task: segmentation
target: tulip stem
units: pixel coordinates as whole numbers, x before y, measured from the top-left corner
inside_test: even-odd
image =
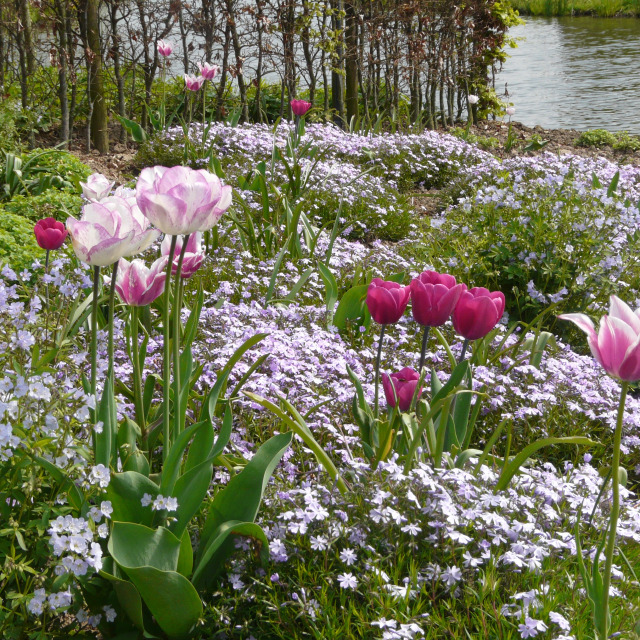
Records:
[[[375,375],[375,397],[374,401],[375,419],[377,420],[379,413],[379,391],[380,371],[380,367],[382,348],[383,340],[386,329],[386,325],[384,323],[381,327],[376,360]]]
[[[465,358],[469,343],[469,339],[465,339],[463,343],[462,349],[458,362],[459,365],[464,359]]]
[[[170,282],[173,263],[173,258],[177,241],[177,236],[173,235],[171,238],[171,242],[165,282],[164,301],[163,327],[164,331],[163,350],[163,453],[163,462],[166,461],[171,445],[170,430],[170,395],[171,373],[170,329],[169,307],[170,305]]]
[[[613,501],[610,515],[609,536],[605,556],[605,563],[602,592],[602,603],[603,613],[601,617],[601,628],[599,632],[601,640],[608,640],[609,622],[609,591],[616,538],[617,526],[620,508],[619,473],[621,440],[624,410],[628,387],[628,381],[622,381],[616,428],[614,436],[613,455],[611,474]]]
[[[173,378],[174,388],[174,439],[181,433],[183,426],[181,418],[180,403],[181,388],[180,371],[180,336],[181,310],[182,306],[180,293],[181,289],[181,270],[190,234],[186,234],[183,238],[175,276],[174,292],[173,341],[174,374]],[[170,261],[173,262],[174,256],[173,251],[170,255]]]
[[[47,276],[48,276],[49,259],[50,251],[49,249],[46,250],[45,265],[45,278],[46,282],[45,286],[46,296],[46,303],[45,330],[44,337],[45,341],[48,340],[48,336],[49,310],[49,284]]]
[[[109,375],[111,379],[113,390],[114,384],[114,323],[115,301],[115,287],[119,263],[119,260],[114,263],[113,267],[110,291],[109,296],[109,317],[108,340],[108,357]]]
[[[131,306],[131,325],[132,347],[132,358],[134,385],[134,403],[135,407],[136,421],[141,430],[141,438],[143,442],[146,440],[146,428],[142,394],[143,396],[142,379],[141,375],[142,369],[140,360],[139,337],[139,308],[136,306]]]
[[[420,358],[418,372],[421,376],[424,364],[426,357],[426,351],[430,330],[430,326],[425,326],[424,328],[422,341]]]
[[[95,400],[95,407],[93,411],[93,422],[96,423],[97,417],[98,400],[96,395],[97,379],[97,314],[99,287],[100,267],[94,266],[93,271],[93,289],[92,304],[91,327],[91,393]],[[96,442],[96,432],[92,428],[92,437],[94,453],[95,460]]]

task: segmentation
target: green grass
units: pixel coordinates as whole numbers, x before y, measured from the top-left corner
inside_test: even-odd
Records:
[[[636,0],[511,0],[511,6],[524,15],[555,17],[577,15],[592,15],[602,17],[612,17],[617,15],[630,16],[640,16],[640,2]]]

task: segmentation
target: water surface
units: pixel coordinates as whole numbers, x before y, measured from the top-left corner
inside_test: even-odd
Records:
[[[496,90],[499,96],[506,90],[516,109],[515,119],[528,126],[540,125],[546,128],[570,128],[580,130],[603,128],[640,134],[640,18],[614,18],[566,17],[560,18],[526,17],[526,24],[512,29],[509,34],[518,39],[518,48],[506,50],[511,56],[506,62],[503,69],[496,77]]]

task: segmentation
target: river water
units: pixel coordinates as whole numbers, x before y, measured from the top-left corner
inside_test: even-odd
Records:
[[[514,119],[528,126],[540,125],[545,128],[570,128],[580,130],[602,128],[640,134],[640,18],[613,18],[569,17],[559,18],[525,17],[526,24],[512,29],[509,34],[518,40],[518,49],[506,49],[510,57],[496,78],[496,91],[500,97],[506,89],[509,95],[508,99],[516,108]]]

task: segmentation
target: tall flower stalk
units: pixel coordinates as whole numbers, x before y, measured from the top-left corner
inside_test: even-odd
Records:
[[[587,334],[589,346],[594,357],[607,373],[621,382],[621,391],[613,443],[611,474],[612,492],[612,502],[606,542],[604,561],[604,569],[601,576],[597,565],[599,553],[594,560],[593,579],[584,568],[584,560],[579,557],[583,577],[591,605],[596,633],[599,640],[608,640],[610,628],[610,588],[613,559],[616,544],[617,528],[620,512],[620,453],[624,411],[629,382],[640,382],[640,308],[633,312],[627,304],[615,296],[611,296],[609,314],[602,317],[598,332],[590,318],[583,314],[564,314],[558,318],[571,321]]]

